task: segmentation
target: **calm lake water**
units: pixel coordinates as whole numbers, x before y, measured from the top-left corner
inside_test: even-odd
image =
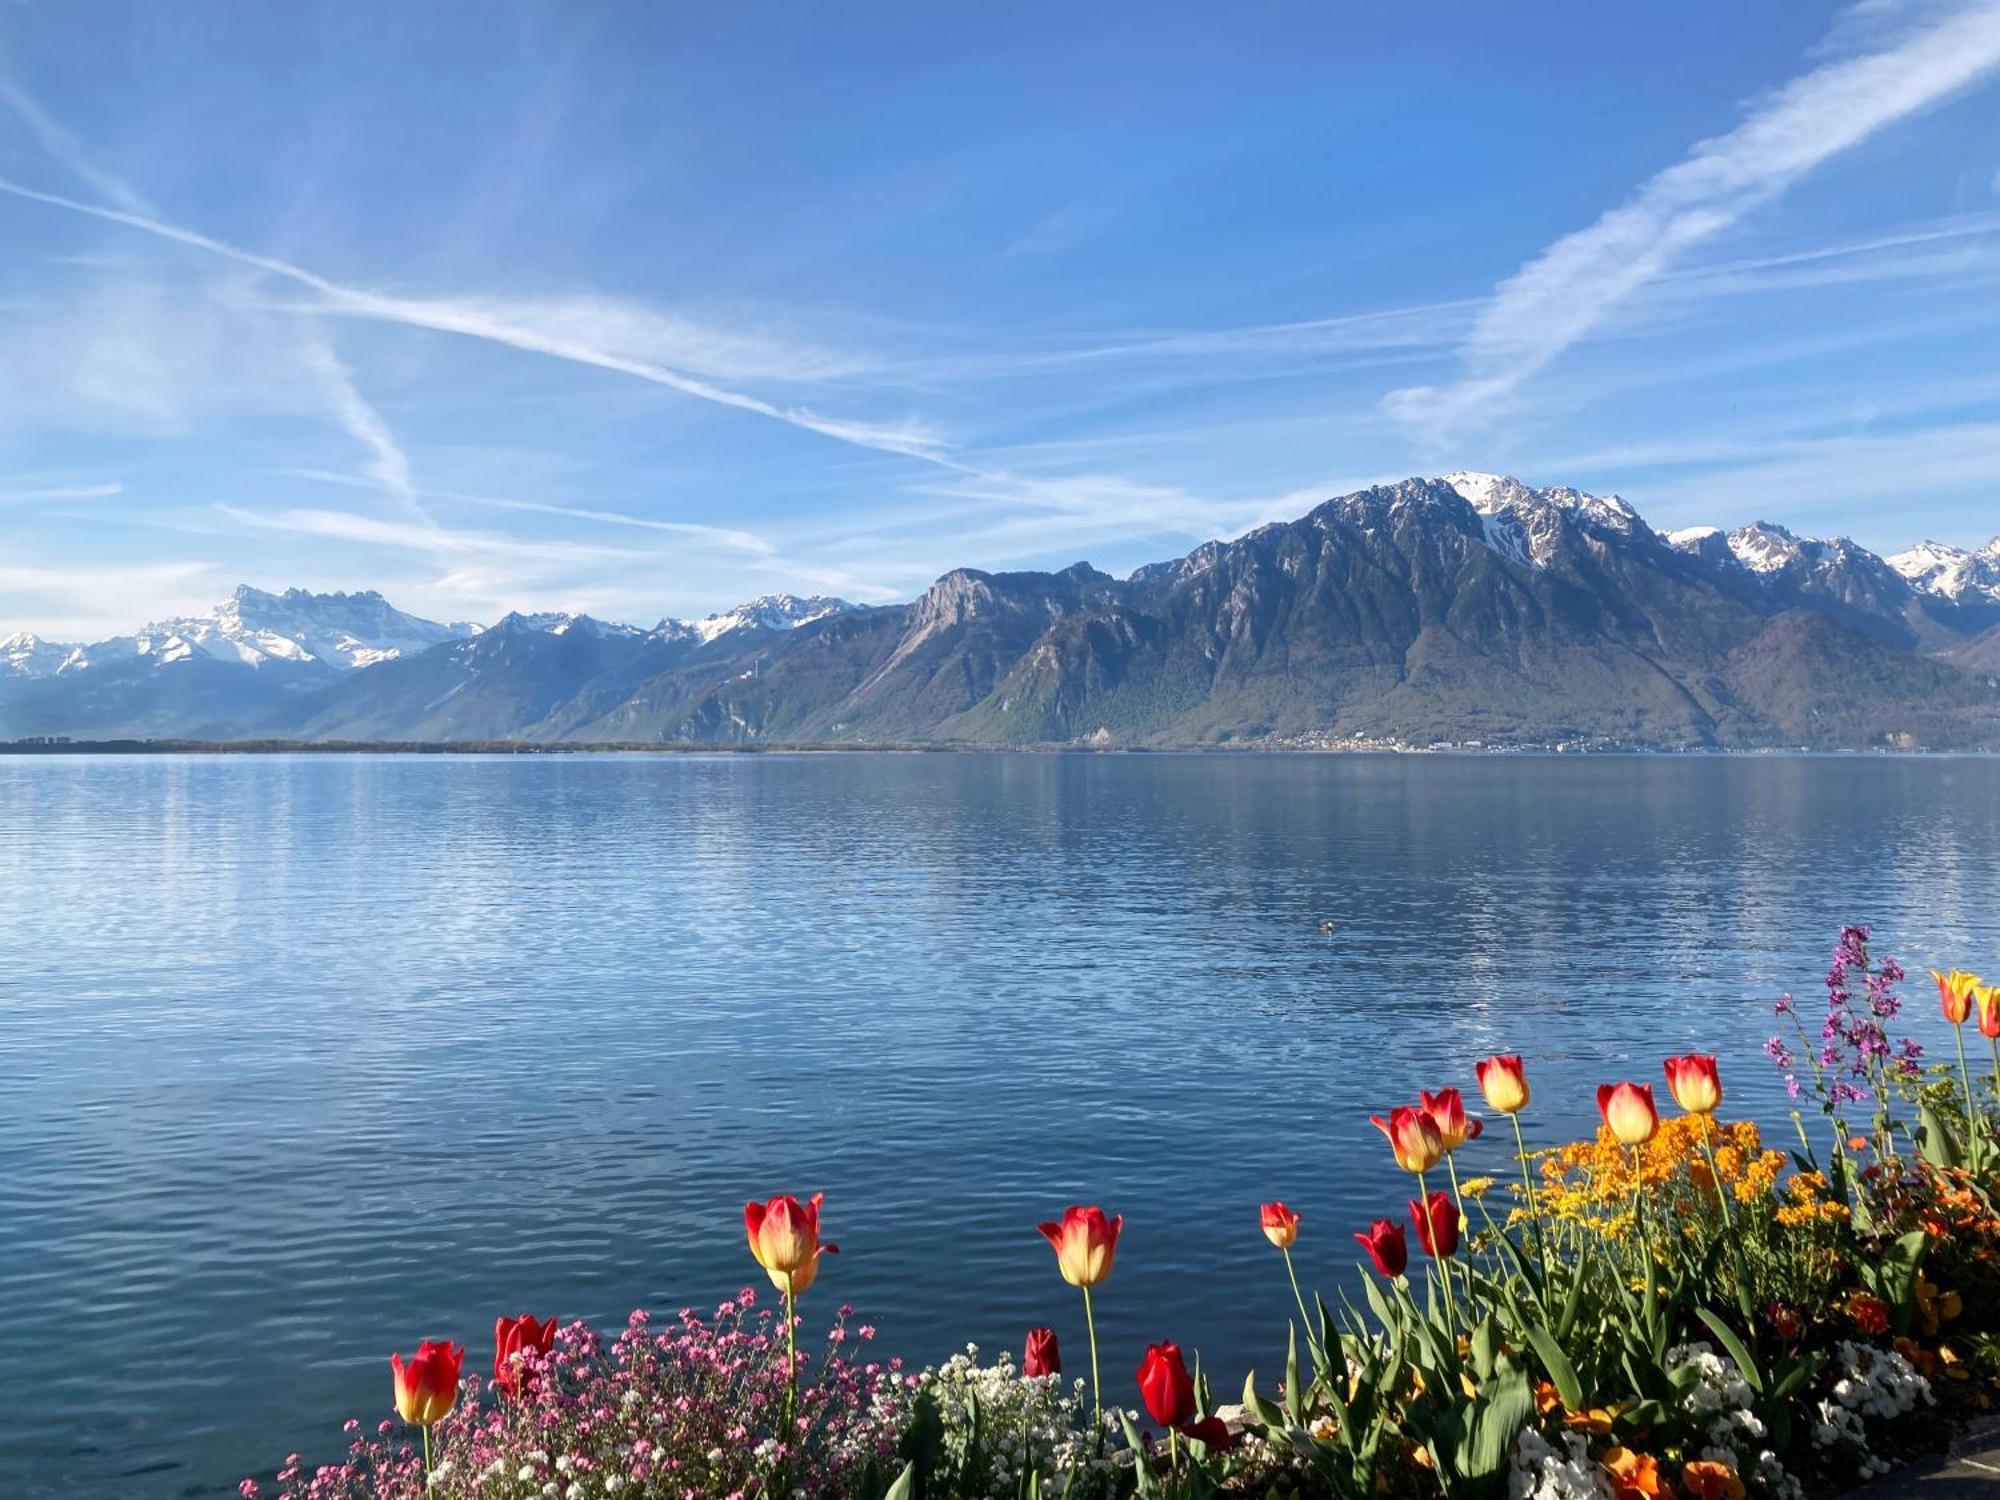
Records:
[[[1597,1081],[1657,1077],[1660,1056],[1702,1044],[1721,1051],[1731,1108],[1781,1123],[1787,1107],[1759,1047],[1781,988],[1813,994],[1840,924],[1865,919],[1906,963],[2000,967],[2000,760],[677,755],[648,758],[0,758],[0,1309],[0,1495],[218,1495],[294,1450],[331,1457],[343,1418],[389,1411],[388,1351],[448,1334],[486,1361],[496,1311],[619,1319],[633,1306],[709,1305],[759,1278],[741,1242],[744,1198],[825,1189],[827,1232],[843,1246],[806,1303],[815,1320],[846,1299],[892,1349],[924,1362],[971,1338],[993,1351],[1047,1321],[1082,1358],[1081,1310],[1032,1226],[1075,1200],[1128,1216],[1116,1274],[1099,1297],[1108,1381],[1122,1391],[1147,1339],[1199,1344],[1220,1385],[1281,1362],[1289,1290],[1255,1223],[1259,1200],[1282,1195],[1304,1213],[1300,1270],[1328,1289],[1354,1272],[1351,1231],[1409,1196],[1366,1117],[1502,1048],[1527,1053],[1537,1096],[1530,1135],[1549,1142],[1587,1125]],[[1929,1028],[1929,981],[1907,990]]]

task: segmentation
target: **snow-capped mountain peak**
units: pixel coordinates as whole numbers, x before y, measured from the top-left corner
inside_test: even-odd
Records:
[[[662,628],[671,625],[691,631],[705,643],[734,631],[753,628],[783,631],[793,629],[823,618],[852,610],[856,607],[845,600],[823,596],[800,597],[782,593],[762,596],[724,612],[693,621],[662,621]]]
[[[1515,561],[1530,566],[1543,566],[1558,543],[1565,521],[1581,525],[1587,530],[1607,530],[1628,536],[1644,526],[1636,510],[1617,495],[1594,495],[1564,485],[1537,491],[1513,477],[1475,471],[1455,471],[1440,479],[1482,515],[1485,545]]]
[[[2000,536],[1975,551],[1927,540],[1887,558],[1886,562],[1918,591],[1962,603],[1969,598],[2000,604]]]
[[[29,632],[21,631],[0,638],[0,677],[39,677],[53,675],[76,648],[67,644],[48,642]]]

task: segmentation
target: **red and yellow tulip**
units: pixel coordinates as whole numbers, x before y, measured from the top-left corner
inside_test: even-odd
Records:
[[[1667,1059],[1664,1064],[1665,1075],[1671,1092],[1679,1106],[1689,1114],[1712,1114],[1721,1102],[1722,1092],[1716,1058],[1707,1054],[1689,1054]]]
[[[1377,1115],[1370,1120],[1387,1137],[1398,1166],[1409,1172],[1422,1173],[1435,1166],[1442,1156],[1444,1149],[1442,1137],[1428,1114],[1417,1108],[1402,1106],[1394,1109],[1386,1121]]]
[[[398,1352],[391,1355],[395,1407],[404,1421],[427,1429],[450,1412],[457,1396],[464,1351],[462,1346],[443,1341],[424,1340],[407,1365]]]
[[[837,1246],[820,1242],[819,1216],[824,1194],[816,1193],[804,1204],[791,1194],[780,1195],[762,1203],[746,1203],[744,1215],[750,1251],[779,1291],[795,1296],[806,1291],[816,1278],[821,1253],[838,1253]]]
[[[1475,1068],[1478,1084],[1489,1107],[1499,1113],[1513,1115],[1525,1108],[1531,1099],[1522,1059],[1519,1055],[1495,1055],[1479,1062]]]
[[[1974,994],[1981,982],[1977,975],[1957,969],[1946,972],[1931,971],[1939,991],[1941,1007],[1945,1019],[1955,1026],[1963,1025],[1970,1016]]]
[[[1618,1141],[1627,1146],[1644,1145],[1658,1131],[1659,1119],[1651,1085],[1639,1085],[1629,1082],[1601,1085],[1596,1095],[1602,1119]]]
[[[1261,1228],[1266,1238],[1277,1248],[1288,1250],[1296,1243],[1300,1216],[1281,1201],[1261,1204],[1260,1214]]]
[[[1421,1090],[1419,1110],[1428,1117],[1438,1134],[1443,1153],[1449,1154],[1467,1141],[1478,1138],[1483,1129],[1483,1122],[1466,1114],[1460,1090],[1447,1087],[1435,1095]]]
[[[1099,1206],[1073,1205],[1066,1209],[1060,1222],[1042,1223],[1036,1226],[1057,1253],[1060,1274],[1071,1285],[1087,1289],[1102,1283],[1112,1272],[1118,1238],[1122,1228],[1122,1215],[1108,1218]]]

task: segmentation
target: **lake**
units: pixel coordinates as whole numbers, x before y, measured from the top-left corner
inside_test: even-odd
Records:
[[[0,1246],[0,1494],[219,1495],[293,1451],[333,1455],[343,1418],[389,1413],[388,1352],[449,1334],[485,1369],[496,1312],[620,1320],[631,1307],[708,1306],[761,1278],[742,1243],[744,1199],[824,1189],[826,1233],[842,1246],[803,1305],[813,1327],[848,1300],[888,1350],[929,1362],[969,1339],[993,1353],[1047,1321],[1083,1363],[1080,1305],[1033,1226],[1079,1200],[1127,1215],[1116,1273],[1098,1295],[1107,1386],[1123,1402],[1147,1340],[1199,1345],[1222,1390],[1281,1363],[1290,1289],[1256,1225],[1259,1201],[1283,1196],[1303,1213],[1300,1273],[1330,1292],[1354,1271],[1352,1231],[1410,1196],[1367,1117],[1427,1086],[1472,1085],[1471,1061],[1499,1049],[1526,1053],[1535,1090],[1531,1145],[1585,1129],[1599,1080],[1658,1080],[1661,1056],[1702,1045],[1720,1051],[1732,1112],[1790,1131],[1782,1089],[1759,1050],[1781,989],[1813,998],[1840,925],[1865,920],[1905,963],[2000,967],[2000,759],[667,754],[653,757],[0,757]],[[1928,1036],[1944,1039],[1927,977],[1905,988]],[[1506,1170],[1493,1135],[1471,1149]]]

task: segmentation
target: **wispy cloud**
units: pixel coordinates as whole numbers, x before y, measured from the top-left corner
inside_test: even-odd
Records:
[[[1460,349],[1465,373],[1451,385],[1401,388],[1385,397],[1385,410],[1435,440],[1488,417],[1536,373],[1585,336],[1642,286],[1659,276],[1690,247],[1715,236],[1835,155],[1980,81],[2000,65],[2000,0],[1974,0],[1916,27],[1871,53],[1830,62],[1800,76],[1751,109],[1737,129],[1694,146],[1686,158],[1645,183],[1629,202],[1561,240],[1500,286]]]
[[[74,136],[45,111],[30,95],[4,73],[0,73],[0,103],[8,107],[23,123],[46,154],[105,199],[128,213],[143,214],[151,212],[149,204],[118,176],[98,167]]]
[[[378,412],[359,391],[351,373],[316,330],[308,337],[302,353],[306,365],[318,380],[340,425],[370,454],[364,472],[369,480],[388,493],[414,505],[415,491],[409,459]]]
[[[72,503],[115,498],[124,492],[123,484],[113,483],[53,486],[21,489],[0,489],[0,507],[21,506],[42,503]]]
[[[942,437],[919,422],[871,423],[831,417],[803,407],[779,405],[657,363],[584,342],[558,318],[553,324],[510,316],[508,303],[493,300],[396,296],[338,283],[295,263],[263,255],[143,213],[103,207],[0,178],[0,192],[127,227],[256,269],[320,294],[319,312],[450,333],[627,375],[713,403],[770,419],[852,445],[951,466]]]
[[[213,602],[220,574],[212,563],[197,561],[168,561],[148,564],[52,565],[29,563],[0,564],[0,595],[9,599],[8,629],[25,629],[52,641],[98,641],[144,621],[190,612]]]

